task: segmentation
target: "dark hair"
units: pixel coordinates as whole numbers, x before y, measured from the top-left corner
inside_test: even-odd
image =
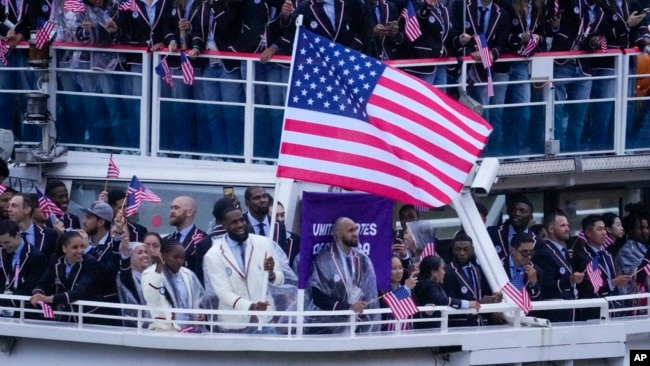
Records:
[[[246,189],[245,192],[245,201],[248,201],[252,196],[252,191],[256,189],[265,189],[264,187],[257,185],[253,186],[251,186]]]
[[[543,225],[546,229],[547,228],[552,224],[554,223],[558,216],[560,216],[567,217],[564,211],[558,209],[554,211],[546,213],[544,216],[543,221]]]
[[[31,217],[36,207],[36,202],[32,200],[31,194],[19,193],[18,193],[13,196],[15,197],[22,197],[23,201],[23,206],[30,207],[31,209],[29,216]]]
[[[603,220],[600,215],[587,215],[581,222],[581,226],[583,231],[585,232],[590,229],[594,226],[596,222],[600,221],[604,221]]]
[[[1,180],[3,180],[9,177],[9,173],[10,175],[8,164],[3,160],[5,159],[0,159],[0,177],[4,178]]]
[[[539,236],[541,235],[541,231],[546,228],[544,225],[540,224],[535,224],[537,225],[532,225],[529,230],[537,236]]]
[[[231,212],[236,210],[241,211],[240,209],[234,206],[229,206],[225,208],[224,209],[222,215],[222,222],[224,222],[227,215],[228,214]]]
[[[516,193],[511,195],[507,198],[507,209],[513,208],[516,204],[521,203],[526,204],[529,208],[532,214],[533,210],[534,212],[534,207],[532,203],[527,197],[520,193]]]
[[[7,220],[1,220],[0,223],[0,235],[2,235],[9,234],[11,238],[12,237],[16,237],[20,231],[18,225],[14,222],[10,220],[6,219]]]
[[[109,191],[107,197],[107,203],[112,207],[120,200],[125,198],[127,196],[126,195],[125,191],[117,189],[112,189],[114,190]]]
[[[162,240],[163,240],[159,233],[155,232],[146,232],[144,235],[142,240],[144,241],[148,236],[152,236],[156,237],[161,244],[162,244]]]
[[[411,210],[415,211],[417,216],[419,217],[419,213],[413,204],[405,204],[399,209],[398,213],[398,217],[401,217],[403,213],[404,213],[409,210]],[[405,229],[404,227],[403,229]]]
[[[76,231],[65,231],[63,235],[59,238],[56,249],[55,253],[57,258],[63,255],[64,255],[62,248],[63,246],[68,244],[71,239],[77,237],[82,238],[80,233]]]
[[[535,241],[531,235],[523,233],[517,233],[512,237],[510,247],[511,245],[511,248],[517,249],[524,243],[535,243]]]
[[[67,189],[67,188],[63,182],[59,180],[49,180],[46,185],[45,191],[45,195],[49,196],[52,192],[54,190],[60,187],[63,187]]]
[[[419,280],[430,279],[431,273],[432,271],[436,271],[440,269],[444,262],[440,257],[436,256],[427,256],[421,260],[419,267],[419,271],[418,278]]]
[[[608,212],[601,215],[601,217],[606,227],[612,227],[614,223],[615,219],[619,217],[617,214],[610,212]]]
[[[471,237],[467,235],[463,232],[459,232],[453,239],[453,243],[452,246],[457,242],[465,241],[470,243],[473,244],[473,241]]]
[[[213,207],[212,214],[216,221],[222,222],[224,218],[224,214],[223,214],[226,208],[230,207],[234,207],[234,204],[231,198],[227,197],[223,197],[223,198],[218,199],[215,203]]]
[[[183,246],[179,241],[172,237],[167,237],[162,240],[160,252],[163,253],[169,253],[175,246],[179,246],[183,247]]]
[[[636,227],[640,226],[643,219],[650,221],[650,210],[640,202],[638,203],[630,203],[625,206],[625,211],[629,213],[624,217],[622,221],[625,231],[628,235],[632,235]]]

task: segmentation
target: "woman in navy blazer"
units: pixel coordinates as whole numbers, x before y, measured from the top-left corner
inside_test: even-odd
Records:
[[[102,301],[96,290],[98,279],[98,264],[92,255],[84,254],[85,240],[79,232],[73,231],[67,231],[61,238],[56,252],[57,260],[51,262],[33,291],[30,301],[33,306],[40,307],[39,302],[51,304],[59,321],[77,322],[77,317],[73,315],[57,315],[57,311],[78,312],[78,307],[71,304],[78,300]],[[84,307],[84,313],[98,313],[98,307]],[[96,323],[103,323],[100,319],[87,318],[83,322]]]
[[[466,309],[470,308],[480,310],[480,303],[476,301],[468,301],[449,297],[442,286],[445,275],[445,266],[444,262],[440,257],[434,256],[427,256],[420,262],[418,280],[416,287],[414,289],[414,296],[418,306],[434,305],[441,306],[449,306],[458,309]],[[435,328],[439,327],[439,321],[433,322],[419,322],[415,323],[415,328],[419,329],[428,328]],[[440,318],[440,311],[420,313],[421,318]]]

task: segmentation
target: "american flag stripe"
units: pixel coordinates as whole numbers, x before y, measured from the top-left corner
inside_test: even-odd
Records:
[[[1,38],[0,40],[0,63],[1,63],[5,66],[7,66],[8,62],[7,57],[8,52],[9,54],[9,48],[7,44]]]
[[[4,193],[7,189],[7,186],[3,185],[5,184],[0,183],[0,195]]]
[[[119,168],[113,159],[113,158],[112,154],[109,159],[108,169],[107,174],[107,178],[112,178],[116,179],[119,178],[120,173],[120,169]]]
[[[141,200],[145,201],[158,203],[162,201],[161,200],[159,196],[157,195],[152,191],[141,184],[141,189],[140,196]]]
[[[538,42],[536,38],[531,33],[529,40],[521,53],[522,55],[526,57],[530,55],[536,48],[538,44]]]
[[[135,1],[136,0],[126,0],[128,1],[121,2],[118,8],[118,10],[127,11],[137,11],[137,5]]]
[[[425,258],[428,256],[434,256],[436,255],[435,248],[435,243],[429,242],[430,243],[426,243],[421,255],[421,258]]]
[[[195,77],[193,68],[188,58],[184,52],[181,52],[180,56],[181,58],[181,69],[184,83],[188,85],[192,85],[194,82]]]
[[[42,27],[38,29],[36,37],[36,48],[41,49],[50,41],[51,35],[54,30],[56,26],[56,22],[49,20],[44,23]]]
[[[599,262],[596,256],[587,266],[586,274],[594,290],[594,294],[597,294],[600,289],[603,285],[602,273],[599,267]]]
[[[400,287],[384,295],[382,298],[391,310],[393,315],[396,320],[401,320],[409,318],[412,315],[417,313],[418,311],[417,307],[413,299],[408,291],[404,287]]]
[[[643,267],[643,269],[644,271],[647,276],[650,277],[650,263],[649,263],[647,264]]]
[[[80,0],[65,0],[64,6],[64,10],[73,12],[74,13],[80,13],[85,12],[86,8],[84,3]]]
[[[43,301],[40,301],[38,302],[42,309],[43,317],[47,319],[51,319],[55,318],[55,315],[52,308],[49,304],[44,303]]]
[[[57,206],[47,197],[36,187],[35,188],[37,193],[38,201],[38,205],[41,211],[46,218],[48,218],[51,216],[61,216],[65,213]]]
[[[474,38],[480,55],[481,61],[483,65],[486,69],[492,66],[492,61],[490,56],[490,52],[484,34],[479,34],[474,36]]]
[[[408,40],[412,43],[414,41],[422,35],[421,29],[420,27],[411,1],[408,1],[407,5],[403,8],[401,15],[405,20],[405,28],[404,30]]]
[[[532,309],[532,305],[529,297],[525,288],[520,291],[513,286],[509,281],[503,286],[502,290],[512,301],[514,303],[526,314]],[[528,300],[525,299],[528,298]]]

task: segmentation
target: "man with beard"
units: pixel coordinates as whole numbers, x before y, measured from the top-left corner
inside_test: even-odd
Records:
[[[207,234],[194,225],[194,221],[197,210],[197,204],[195,200],[188,196],[179,196],[174,199],[170,207],[169,225],[176,227],[175,232],[168,236],[174,238],[184,246],[185,250],[185,267],[193,271],[202,264],[196,262],[195,254],[197,245]]]
[[[47,263],[55,250],[58,237],[55,231],[37,224],[31,219],[37,204],[28,195],[20,194],[16,194],[11,199],[7,210],[9,219],[17,224],[20,230],[20,234],[28,244],[33,245],[44,255]]]
[[[573,300],[577,298],[577,294],[576,285],[580,284],[584,278],[584,273],[574,271],[567,248],[566,243],[570,236],[570,229],[567,217],[562,211],[555,211],[544,216],[544,224],[548,237],[542,244],[538,246],[532,261],[540,267],[545,275],[542,290],[542,297],[546,300]],[[539,317],[545,317],[552,321],[560,322],[574,320],[573,310],[557,310],[542,314]]]
[[[490,296],[491,291],[480,266],[473,262],[474,258],[474,251],[472,239],[464,233],[459,233],[454,237],[452,247],[452,258],[445,271],[445,275],[443,286],[446,292],[449,297],[469,301],[476,301],[482,303],[493,303],[501,301],[500,295]],[[487,318],[480,314],[463,314],[461,315],[450,316],[449,326],[465,326],[488,325]]]
[[[247,223],[249,233],[256,234],[270,238],[270,204],[271,200],[269,195],[263,187],[259,186],[251,186],[246,189],[245,194],[245,203],[249,210],[244,216]],[[298,252],[293,252],[288,244],[287,239],[286,227],[282,221],[276,224],[277,231],[273,238],[284,251],[292,262]]]
[[[507,202],[507,211],[509,218],[503,225],[488,227],[488,232],[498,255],[502,261],[510,255],[511,243],[512,237],[516,234],[529,234],[528,224],[533,219],[533,205],[524,195],[516,195],[509,198]],[[535,242],[536,240],[535,235],[530,231],[530,235]]]
[[[71,214],[67,212],[69,203],[70,202],[67,188],[63,182],[59,180],[49,180],[45,189],[45,195],[58,207],[64,212],[63,217],[56,217],[62,221],[65,229],[80,229],[81,227],[79,218],[75,215]],[[47,227],[52,227],[51,223]]]
[[[220,237],[216,243],[209,249],[203,260],[203,269],[207,296],[216,295],[219,300],[219,310],[262,311],[275,309],[274,301],[268,290],[268,285],[278,286],[284,283],[284,275],[280,268],[276,268],[273,256],[274,250],[274,243],[265,237],[248,233],[247,224],[240,209],[231,206],[223,210],[223,225],[227,234]],[[251,321],[266,325],[272,318],[268,316],[226,315],[219,315],[219,322],[227,322],[232,324],[218,326],[222,331],[242,333],[254,333],[258,331],[259,327],[249,327],[245,324]],[[261,331],[265,333],[274,333],[276,329],[264,327]],[[263,281],[269,281],[266,286]],[[262,292],[267,289],[266,293]]]
[[[119,268],[119,257],[115,253],[119,244],[119,240],[114,244],[110,232],[111,224],[114,216],[112,208],[106,203],[102,201],[93,201],[89,209],[83,208],[81,210],[85,215],[83,223],[83,230],[88,236],[88,245],[84,250],[84,254],[90,254],[96,259],[98,266],[99,290],[97,291],[104,302],[119,302],[118,299],[115,279]],[[107,309],[108,314],[119,315],[118,309]],[[117,324],[122,322],[109,322]]]
[[[197,244],[195,257],[196,265],[194,272],[203,286],[205,283],[203,269],[203,259],[208,251],[213,246],[213,238],[218,238],[226,234],[227,232],[223,225],[223,214],[227,208],[234,207],[233,203],[230,197],[223,197],[215,202],[212,213],[214,218],[214,226],[212,227],[212,231]]]
[[[377,289],[375,271],[372,263],[368,256],[356,249],[359,244],[356,223],[347,217],[340,217],[334,221],[332,228],[334,243],[317,255],[312,262],[312,269],[309,281],[309,294],[315,306],[320,310],[351,310],[360,315],[362,321],[377,320],[377,316],[361,315],[364,309],[378,307],[378,303],[374,300],[377,296]],[[324,327],[311,329],[319,333],[340,333],[346,331],[346,327]],[[335,316],[326,318],[320,317],[318,322],[346,322],[347,316]],[[369,326],[360,324],[355,331],[360,332],[379,329],[376,325]]]

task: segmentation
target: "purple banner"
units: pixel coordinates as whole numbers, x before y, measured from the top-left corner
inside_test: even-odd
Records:
[[[321,250],[333,244],[332,225],[337,218],[344,216],[349,218],[357,224],[359,243],[358,250],[369,256],[374,266],[377,280],[377,288],[385,290],[390,288],[390,279],[392,235],[392,217],[393,201],[385,198],[363,193],[327,193],[303,192],[301,215],[301,237],[299,279],[299,288],[306,289],[313,259]]]

